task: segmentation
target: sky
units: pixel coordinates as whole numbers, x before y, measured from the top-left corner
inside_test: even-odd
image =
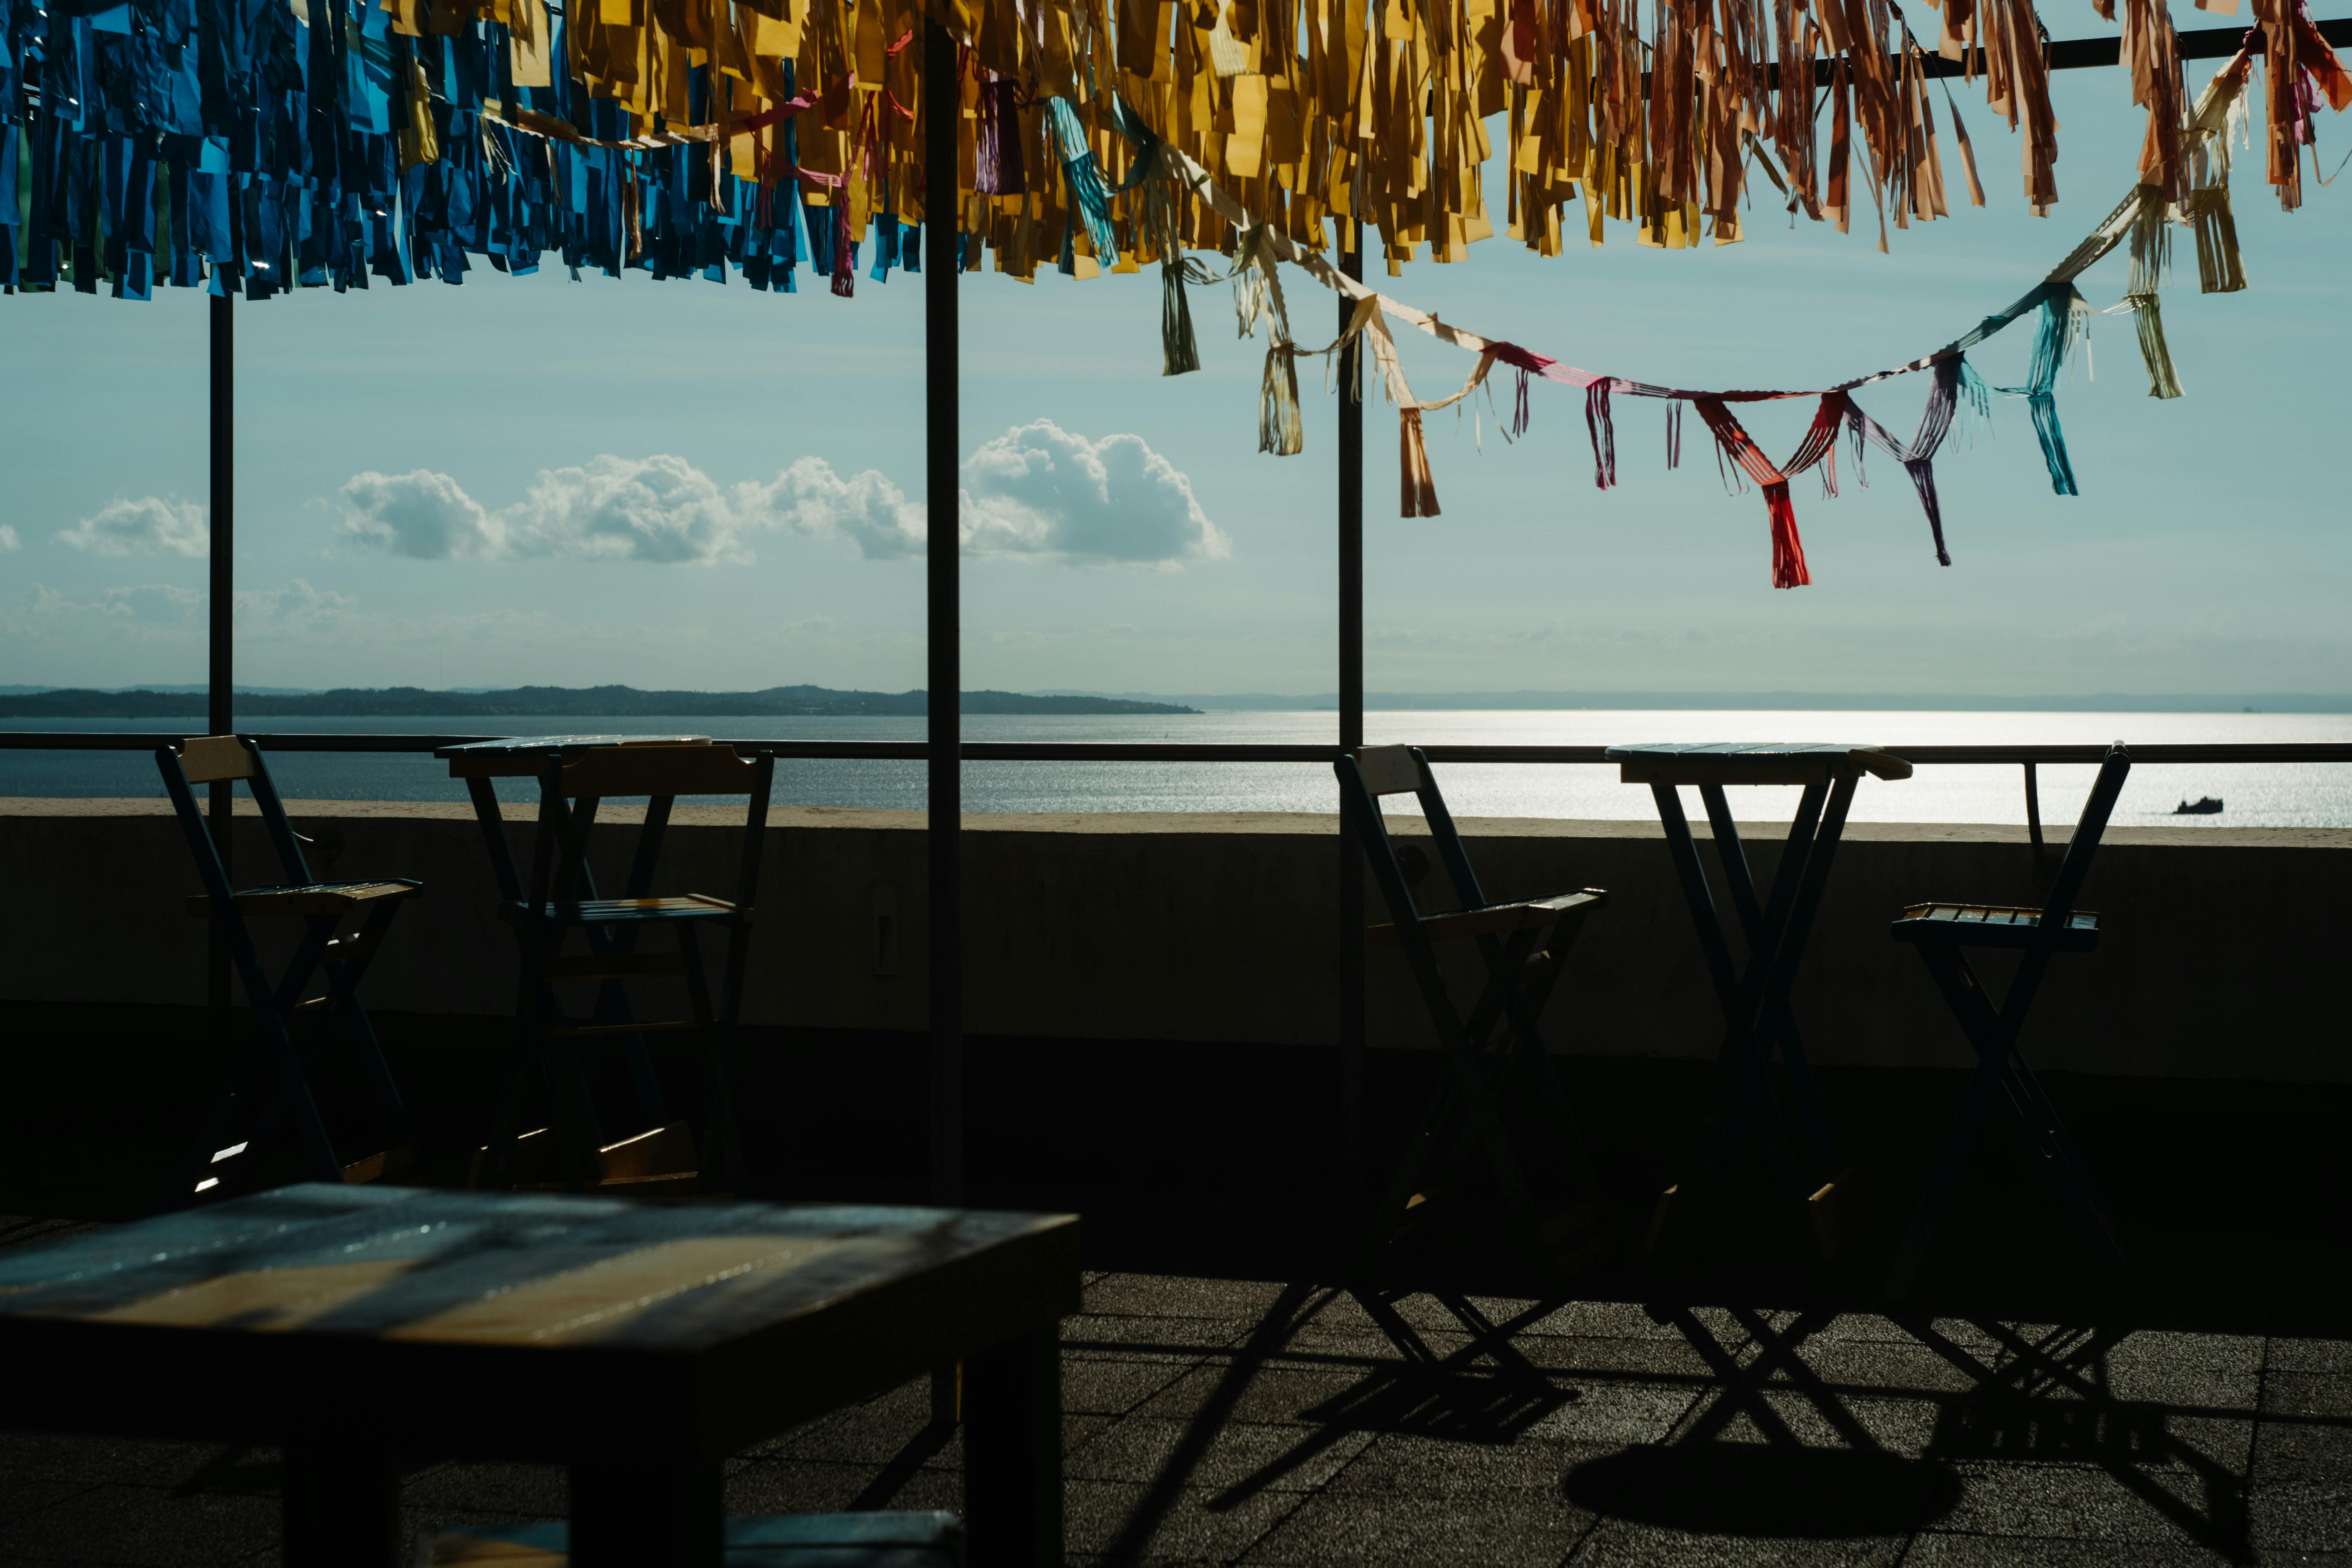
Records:
[[[2100,317],[2057,402],[2083,494],[2053,496],[2022,401],[1996,395],[1990,429],[1948,445],[1937,468],[1953,565],[1937,567],[1913,487],[1884,459],[1830,500],[1805,477],[1793,491],[1814,584],[1773,590],[1766,508],[1753,489],[1729,494],[1696,417],[1668,472],[1663,404],[1617,400],[1618,489],[1596,491],[1580,393],[1537,383],[1527,435],[1507,444],[1485,399],[1425,417],[1442,516],[1396,517],[1397,416],[1380,400],[1366,406],[1367,685],[1381,690],[2352,693],[2352,543],[2343,503],[2344,377],[2352,363],[2352,184],[2308,187],[2303,211],[2280,213],[2254,153],[2241,155],[2232,188],[2249,289],[2201,297],[2187,237],[2163,319],[2186,397],[2151,400],[2129,316]],[[532,278],[299,294],[237,308],[237,679],[246,684],[908,689],[923,684],[921,281],[779,297],[699,281],[567,279],[559,266]],[[964,685],[973,689],[1324,693],[1336,686],[1336,403],[1318,359],[1300,363],[1307,449],[1287,458],[1255,451],[1263,339],[1239,339],[1226,286],[1192,289],[1203,370],[1160,376],[1158,278],[963,279]],[[1660,253],[1612,224],[1608,245],[1543,259],[1498,237],[1449,268],[1421,261],[1381,288],[1450,321],[1591,370],[1682,387],[1819,386],[1923,355],[2025,291],[2128,191],[2142,127],[2122,70],[2057,75],[2060,204],[2047,219],[2025,214],[2013,137],[1962,96],[1990,205],[1969,209],[1947,129],[1952,217],[1890,235],[1785,222],[1766,185],[1740,245]],[[122,685],[205,679],[205,301],[160,289],[152,304],[65,294],[0,299],[0,684]],[[1454,392],[1469,358],[1408,331],[1400,344],[1418,397]],[[1916,375],[1857,395],[1880,423],[1907,437],[1927,388]],[[1294,271],[1284,281],[1298,338],[1328,342],[1333,298]],[[2030,322],[1970,355],[1995,386],[2024,380]],[[1792,447],[1813,405],[1792,401],[1747,418],[1768,453]],[[2120,252],[2082,280],[2095,309],[2122,297]],[[2325,118],[2324,168],[2352,146],[2352,123]],[[2106,30],[2084,11],[2052,29],[2068,37]]]

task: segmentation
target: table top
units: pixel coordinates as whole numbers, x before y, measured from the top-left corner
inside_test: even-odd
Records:
[[[456,744],[438,748],[432,753],[436,758],[449,761],[451,777],[537,776],[549,752],[569,754],[602,747],[655,745],[710,744],[708,736],[604,734],[581,735],[521,736]]]
[[[23,1424],[230,1437],[286,1427],[305,1385],[332,1385],[377,1421],[380,1405],[495,1410],[507,1437],[486,1451],[560,1458],[587,1439],[609,1455],[621,1412],[647,1415],[665,1439],[725,1453],[787,1425],[1076,1311],[1079,1297],[1076,1216],[919,1208],[644,1201],[567,1195],[305,1184],[0,1255],[0,1353],[13,1369],[41,1368],[17,1405]]]
[[[1622,782],[1671,784],[1798,784],[1825,783],[1833,778],[1857,778],[1865,772],[1885,781],[1909,778],[1913,770],[1909,761],[1876,746],[1825,742],[1685,742],[1610,747],[1605,759],[1620,763]]]

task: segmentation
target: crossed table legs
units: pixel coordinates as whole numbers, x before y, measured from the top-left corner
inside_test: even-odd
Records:
[[[1697,1131],[1683,1180],[1662,1195],[1650,1229],[1650,1247],[1670,1260],[1685,1244],[1696,1198],[1709,1183],[1727,1177],[1752,1135],[1759,1137],[1769,1163],[1781,1209],[1806,1250],[1826,1257],[1837,1250],[1836,1206],[1846,1183],[1790,1000],[1859,777],[1866,771],[1889,779],[1907,776],[1910,764],[1874,749],[1821,745],[1727,745],[1612,748],[1625,782],[1649,784],[1724,1019],[1722,1055],[1727,1079],[1721,1099]],[[1804,790],[1768,894],[1760,898],[1724,792],[1727,784],[1800,784]],[[1747,964],[1737,963],[1677,790],[1685,783],[1698,787],[1710,822],[1727,892],[1745,939]],[[1769,1065],[1776,1048],[1783,1065],[1799,1131],[1793,1144],[1770,1079]]]

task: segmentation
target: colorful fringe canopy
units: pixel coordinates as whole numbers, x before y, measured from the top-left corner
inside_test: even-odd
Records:
[[[1592,243],[1614,219],[1661,247],[1738,240],[1747,170],[1760,168],[1794,214],[1847,227],[1857,204],[1900,228],[1948,211],[1924,47],[1889,0],[0,0],[0,287],[148,298],[157,279],[260,299],[289,288],[462,279],[479,257],[502,272],[562,265],[793,289],[803,262],[845,297],[860,270],[918,269],[926,200],[918,31],[937,17],[959,38],[955,267],[1034,279],[1042,264],[1076,278],[1161,268],[1163,373],[1199,368],[1187,285],[1233,279],[1244,334],[1270,328],[1259,399],[1260,450],[1284,456],[1302,449],[1296,361],[1292,338],[1277,265],[1286,260],[1357,302],[1342,340],[1367,342],[1400,419],[1401,513],[1439,515],[1422,415],[1469,399],[1498,362],[1517,373],[1512,433],[1526,431],[1531,376],[1581,387],[1599,487],[1616,483],[1613,397],[1669,399],[1669,463],[1679,461],[1680,404],[1696,407],[1730,480],[1764,490],[1776,587],[1810,582],[1790,481],[1816,466],[1833,496],[1837,429],[1902,461],[1921,498],[1939,561],[1949,563],[1931,463],[1958,414],[1987,392],[1962,356],[2012,321],[2039,313],[2026,398],[2055,491],[2077,490],[2055,406],[2055,382],[2089,315],[2073,280],[2129,237],[2134,314],[2154,396],[2179,395],[2157,303],[2173,223],[2191,228],[2204,292],[2244,288],[2228,191],[2228,127],[2263,63],[2267,182],[2294,208],[2318,106],[2352,107],[2352,84],[2301,0],[2259,0],[2244,47],[2186,111],[2178,39],[2161,0],[2125,0],[2123,52],[2147,125],[2135,189],[2034,290],[1931,355],[1822,391],[1709,392],[1597,374],[1455,328],[1346,278],[1326,260],[1326,220],[1370,224],[1392,276],[1422,252],[1448,262],[1496,230],[1480,181],[1502,132],[1508,235],[1555,255],[1569,205],[1580,199]],[[2038,215],[2055,204],[2056,129],[2032,0],[1942,0],[1934,52],[1983,76],[1988,104],[2019,138],[2025,198]],[[1412,395],[1389,331],[1394,318],[1478,356],[1461,391],[1433,403]],[[1855,387],[1930,368],[1934,384],[1917,436],[1901,443],[1853,403]],[[1815,421],[1790,461],[1773,465],[1731,411],[1740,402],[1816,397]],[[1967,131],[1944,93],[1973,203],[1985,201]],[[1232,258],[1221,274],[1188,250]]]
[[[520,273],[542,263],[721,279],[733,268],[756,288],[791,289],[803,262],[847,295],[857,273],[919,264],[912,226],[923,215],[917,0],[0,0],[0,286],[147,294],[157,279],[263,296],[291,287],[461,278],[478,259]],[[1794,214],[1846,226],[1857,205],[1898,226],[1944,216],[1948,200],[1926,57],[1957,59],[2019,139],[2025,199],[2039,212],[2055,202],[2056,129],[2032,0],[1946,0],[1925,43],[1887,0],[930,0],[960,41],[959,264],[1033,279],[1042,264],[1078,277],[1160,261],[1170,294],[1170,367],[1183,363],[1182,249],[1231,251],[1236,237],[1222,214],[1151,177],[1159,142],[1228,186],[1254,218],[1310,251],[1324,248],[1326,219],[1371,224],[1391,273],[1420,254],[1450,262],[1496,231],[1557,254],[1575,202],[1595,243],[1613,219],[1656,247],[1737,240],[1749,168],[1761,168]],[[2293,207],[2317,103],[2352,104],[2352,84],[2299,0],[2254,0],[2267,82],[2266,177]],[[2142,175],[2186,210],[2200,190],[2196,153],[2183,144],[2179,46],[2161,0],[2125,0],[2125,52],[2147,121]],[[1500,139],[1505,186],[1498,226],[1482,171]],[[1973,201],[1983,202],[1969,140],[1945,94]],[[2200,260],[2228,213],[2199,207]]]
[[[1420,414],[1462,401],[1481,386],[1498,362],[1518,371],[1522,384],[1511,425],[1516,434],[1527,428],[1525,382],[1530,374],[1582,388],[1598,489],[1617,483],[1612,396],[1622,395],[1669,400],[1668,467],[1679,463],[1679,404],[1691,403],[1715,438],[1727,475],[1755,480],[1768,503],[1775,587],[1805,586],[1811,580],[1789,490],[1792,476],[1820,465],[1826,496],[1837,494],[1832,447],[1842,422],[1853,437],[1857,470],[1865,444],[1877,447],[1904,464],[1922,501],[1939,564],[1951,564],[1931,463],[1963,413],[1989,417],[1989,389],[1964,356],[2018,319],[2037,313],[2040,321],[2026,385],[2000,390],[2026,398],[2056,494],[2078,494],[2055,405],[2055,384],[2074,345],[2087,331],[2088,310],[2074,280],[2129,238],[2134,266],[2126,307],[2138,311],[2153,396],[2178,395],[2179,388],[2154,310],[2168,248],[2167,224],[2190,226],[2198,235],[2204,292],[2243,288],[2233,226],[2206,224],[2209,214],[2227,215],[2227,131],[2242,103],[2259,34],[2214,76],[2178,130],[2174,154],[2188,175],[2178,185],[2141,183],[2031,291],[1949,343],[1921,358],[1817,391],[1708,391],[1664,386],[1580,370],[1516,343],[1467,331],[1349,279],[1322,258],[1302,250],[1249,213],[1202,168],[1180,153],[1168,153],[1190,188],[1243,234],[1240,255],[1265,266],[1279,258],[1356,302],[1340,342],[1359,338],[1370,347],[1383,390],[1399,409],[1403,517],[1439,515]],[[1436,404],[1418,400],[1407,382],[1385,319],[1394,318],[1477,357],[1462,390]],[[1730,405],[1805,397],[1820,400],[1813,424],[1787,464],[1773,466],[1731,411]],[[1934,374],[1918,432],[1908,444],[1897,440],[1853,403],[1854,389],[1924,369]],[[1286,326],[1276,311],[1276,345],[1291,353]],[[1259,312],[1244,308],[1241,329],[1252,331]]]

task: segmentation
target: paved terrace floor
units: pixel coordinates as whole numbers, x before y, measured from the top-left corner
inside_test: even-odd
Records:
[[[1419,1295],[1399,1300],[1386,1327],[1359,1300],[1314,1285],[1094,1272],[1082,1314],[1065,1325],[1068,1544],[1073,1563],[1591,1564],[2033,1564],[2352,1563],[2352,1341],[1945,1317],[1905,1321],[1862,1313]],[[273,1562],[278,1524],[276,1456],[267,1451],[0,1433],[0,1563],[170,1567]],[[740,1513],[959,1505],[961,1443],[928,1426],[929,1385],[917,1384],[808,1425],[737,1459],[729,1506]],[[563,1472],[551,1468],[437,1464],[410,1469],[403,1493],[408,1525],[557,1517],[566,1507]],[[20,1244],[63,1233],[59,1222],[0,1221],[0,1239]]]

